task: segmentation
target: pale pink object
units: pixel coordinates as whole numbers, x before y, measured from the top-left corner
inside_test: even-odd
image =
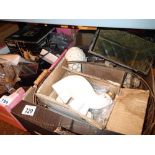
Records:
[[[61,33],[69,36],[72,37],[77,30],[78,29],[74,29],[64,28],[56,28],[57,33],[60,33],[61,35]]]
[[[20,88],[15,91],[17,92],[15,92],[9,96],[7,96],[11,101],[8,105],[0,104],[0,119],[20,129],[24,131],[27,131],[19,121],[11,114],[11,110],[18,104],[19,104],[23,97],[25,93],[24,89],[22,88]]]
[[[0,104],[0,105],[5,107],[10,113],[11,111],[22,99],[25,93],[24,89],[22,87],[18,89],[13,93],[9,96],[6,97],[10,100],[10,103],[8,105]]]

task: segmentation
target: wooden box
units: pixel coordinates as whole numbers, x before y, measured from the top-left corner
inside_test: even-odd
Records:
[[[68,75],[78,74],[78,73],[66,71],[63,67],[67,67],[67,62],[64,57],[58,65],[54,70],[46,79],[42,84],[38,90],[36,94],[36,95],[40,101],[46,104],[50,109],[51,110],[60,114],[74,119],[81,122],[87,122],[96,127],[100,129],[105,128],[106,122],[107,122],[107,118],[104,119],[102,123],[99,123],[94,120],[90,119],[74,110],[69,106],[65,104],[62,104],[57,101],[56,102],[57,95],[52,88],[52,85],[64,77]],[[125,72],[120,70],[114,69],[110,69],[106,67],[98,65],[97,64],[96,68],[94,64],[83,64],[82,67],[82,72],[86,74],[87,75],[86,79],[92,84],[94,84],[101,88],[105,86],[109,88],[111,92],[113,92],[115,95],[118,94],[120,88],[124,77]],[[100,77],[104,76],[106,80],[107,79],[111,81],[113,81],[113,83],[108,82]],[[106,115],[110,115],[112,109],[112,105],[111,107],[108,114]]]
[[[60,104],[56,100],[56,96],[55,92],[53,92],[51,85],[65,76],[66,76],[66,70],[62,67],[67,65],[67,63],[64,58],[58,65],[55,69],[47,78],[42,84],[38,90],[36,94],[39,100],[49,107],[50,110],[59,114],[73,119],[80,122],[87,123],[101,130],[105,129],[111,131],[116,132],[122,134],[141,134],[143,129],[143,127],[146,111],[149,95],[149,91],[140,89],[139,90],[135,89],[120,88],[122,84],[125,72],[126,71],[105,67],[99,64],[97,67],[93,64],[86,63],[84,66],[82,70],[86,75],[94,76],[99,78],[104,77],[104,80],[98,80],[87,77],[87,79],[91,82],[95,80],[101,87],[102,83],[104,86],[106,80],[110,80],[119,84],[121,85],[117,86],[110,86],[110,89],[114,89],[111,91],[115,91],[116,95],[115,99],[114,100],[115,104],[114,105],[109,113],[109,117],[104,120],[102,125],[100,124],[94,120],[90,119],[85,116],[83,116],[78,113],[70,108],[69,106]]]

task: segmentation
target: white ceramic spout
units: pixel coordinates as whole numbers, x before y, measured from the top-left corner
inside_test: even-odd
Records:
[[[83,77],[78,75],[71,75],[64,78],[57,82],[52,86],[54,90],[55,90],[59,97],[63,102],[63,103],[67,103],[70,99],[72,99],[69,104],[73,109],[78,111],[79,112],[84,115],[86,115],[89,109],[100,109],[112,103],[112,99],[107,95],[105,94],[99,95],[95,93],[93,88],[89,82]]]

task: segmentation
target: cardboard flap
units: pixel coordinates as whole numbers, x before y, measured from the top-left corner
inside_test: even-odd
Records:
[[[137,134],[141,134],[142,132],[142,131],[144,120],[145,115],[148,102],[149,95],[149,91],[144,90],[132,89],[122,88],[124,89],[121,89],[120,93],[117,97],[116,95],[115,103],[116,102],[106,127],[109,130],[117,132],[124,134],[134,135]]]

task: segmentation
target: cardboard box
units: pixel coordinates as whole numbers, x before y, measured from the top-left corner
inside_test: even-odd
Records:
[[[64,58],[53,71],[46,79],[42,84],[38,90],[36,94],[36,95],[40,101],[47,105],[52,111],[56,112],[61,115],[69,117],[81,122],[86,122],[91,124],[100,129],[105,128],[105,127],[107,120],[105,117],[105,121],[103,118],[103,123],[98,123],[97,121],[90,119],[74,110],[69,106],[65,104],[62,104],[57,101],[56,102],[57,95],[52,88],[52,85],[70,73],[63,69],[63,65],[67,67],[67,63],[65,59],[66,58]],[[91,83],[95,84],[99,87],[105,87],[105,86],[109,88],[112,93],[116,94],[118,93],[124,77],[125,72],[120,70],[112,69],[113,68],[110,69],[106,67],[100,66],[96,67],[96,73],[92,70],[91,74],[89,69],[86,68],[89,66],[85,65],[87,66],[84,65],[83,70],[84,73],[87,73],[87,80]],[[112,83],[108,82],[100,77],[104,76],[106,80],[107,78],[112,81],[114,82]],[[106,72],[113,73],[113,76],[109,76]],[[95,66],[90,64],[88,64],[93,68]],[[96,78],[92,78],[94,77],[92,75],[96,76]],[[110,110],[108,115],[110,115]],[[97,74],[100,72],[100,75]],[[117,81],[117,85],[116,83]]]
[[[36,94],[39,100],[40,101],[49,107],[50,110],[61,115],[65,117],[71,118],[82,123],[87,123],[101,130],[106,129],[106,130],[122,134],[142,134],[142,132],[148,101],[149,95],[149,91],[140,89],[139,90],[133,89],[120,88],[123,81],[124,76],[125,72],[123,70],[113,69],[115,68],[110,68],[98,65],[99,66],[93,69],[96,66],[93,64],[82,65],[85,66],[82,70],[84,74],[88,75],[87,79],[90,83],[92,82],[97,84],[101,87],[106,85],[107,83],[104,81],[108,80],[112,81],[120,85],[115,85],[115,86],[108,83],[109,89],[110,87],[110,91],[115,92],[116,96],[114,100],[115,104],[114,104],[109,111],[109,113],[105,119],[105,121],[103,117],[103,121],[104,122],[100,123],[81,114],[74,110],[70,107],[68,105],[62,104],[56,101],[57,94],[52,90],[52,86],[53,84],[61,79],[68,74],[64,68],[63,70],[63,66],[67,66],[67,62],[63,58],[62,60],[55,69],[46,79],[42,84],[38,90]],[[120,126],[121,129],[119,130],[116,129],[117,126]],[[119,106],[118,106],[120,102],[118,101],[122,100],[121,104],[123,105]],[[98,79],[93,79],[93,77],[96,77],[100,79],[96,80]],[[101,79],[103,76],[105,80]],[[127,95],[122,95],[122,94],[126,94]],[[130,97],[127,96],[129,95]]]
[[[118,134],[118,133],[105,130],[100,130],[97,128],[93,126],[92,126],[88,123],[82,123],[71,118],[65,117],[46,108],[38,105],[35,105],[31,103],[24,101],[23,101],[15,107],[13,108],[12,113],[22,124],[31,134],[54,135],[57,134],[69,134],[80,135],[78,134],[87,135],[96,135],[100,134],[101,135],[114,134]],[[23,115],[22,112],[23,110],[26,105],[32,106],[36,106],[36,108],[35,112],[33,116]],[[60,131],[61,128],[61,133]],[[58,130],[59,128],[59,132]]]
[[[32,117],[33,116],[28,116],[22,115],[22,111],[26,104],[27,105],[34,105],[33,102],[33,95],[36,91],[34,87],[31,87],[26,93],[25,97],[23,98],[24,102],[23,101],[15,107],[12,111],[13,115],[22,123],[27,130],[32,132],[36,134],[35,132],[42,134],[57,134],[56,130],[60,127],[70,132],[70,134],[86,134],[84,135],[91,134],[91,135],[98,134],[133,134],[143,134],[143,131],[145,123],[144,123],[146,115],[146,107],[149,105],[153,104],[149,99],[148,103],[146,102],[142,102],[136,97],[138,96],[139,97],[140,95],[129,96],[129,100],[126,98],[128,102],[123,103],[117,102],[115,104],[108,121],[106,126],[104,129],[100,129],[86,121],[80,121],[71,116],[65,115],[63,109],[62,112],[51,109],[51,103],[52,102],[48,101],[48,100],[46,95],[43,96],[46,98],[41,98],[42,102],[39,101],[39,105],[35,105],[37,110],[38,109],[38,107],[40,112],[34,113],[36,114]],[[133,94],[141,92],[142,92],[140,96],[145,97],[145,101],[147,99],[149,94],[148,91],[142,90],[135,91],[134,89],[129,89],[130,93],[134,93]],[[152,80],[152,76],[151,71],[150,73],[146,79],[146,80],[150,82],[151,86],[153,82]],[[116,97],[116,101],[119,101],[122,94],[121,92],[126,93],[126,89],[121,89],[120,94],[121,95]],[[54,123],[59,122],[53,129],[53,123],[56,124]],[[64,132],[60,134],[67,134],[67,133],[63,131]],[[49,86],[47,82],[45,87]],[[147,119],[146,121],[146,125],[148,125]],[[117,80],[115,77],[113,80]],[[46,93],[47,89],[43,90],[46,92]],[[44,81],[42,85],[46,84],[44,83]],[[133,102],[129,102],[131,101],[131,98]],[[52,103],[52,104],[56,104],[57,103]],[[85,68],[85,72],[86,74],[86,70]],[[138,99],[137,101],[134,99]],[[47,118],[50,117],[50,119]],[[88,69],[87,72],[88,74]],[[47,116],[45,117],[42,116]]]

